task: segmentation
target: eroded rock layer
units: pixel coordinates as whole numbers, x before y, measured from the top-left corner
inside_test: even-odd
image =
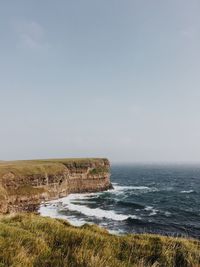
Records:
[[[66,196],[71,193],[92,192],[96,192],[106,190],[112,187],[110,180],[110,165],[108,159],[57,159],[55,160],[42,160],[24,161],[2,162],[0,164],[0,212],[4,213],[24,211],[35,211],[41,202]]]

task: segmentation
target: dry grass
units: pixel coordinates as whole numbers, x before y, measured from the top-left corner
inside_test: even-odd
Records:
[[[72,226],[65,221],[41,217],[33,214],[20,214],[13,217],[2,217],[0,220],[0,267],[5,267],[9,266],[16,267],[107,267],[142,267],[146,266],[179,267],[200,266],[200,242],[196,240],[167,237],[156,235],[138,235],[118,236],[110,235],[107,231],[96,226],[92,226],[86,225],[80,228]]]
[[[52,175],[63,172],[66,166],[77,167],[84,167],[95,163],[100,164],[98,163],[109,162],[105,159],[97,158],[80,158],[74,159],[70,158],[72,159],[59,159],[29,160],[13,161],[9,161],[1,162],[0,165],[0,179],[7,173],[11,172],[16,176],[22,176],[46,174],[50,174]]]
[[[36,164],[53,163],[63,163],[61,164],[68,163],[72,163],[70,164],[77,163],[84,164],[96,162],[103,161],[107,161],[107,159],[105,158],[62,158],[60,159],[43,159],[29,160],[25,160],[7,161],[0,161],[0,167],[4,165],[17,165],[26,164],[24,165]]]

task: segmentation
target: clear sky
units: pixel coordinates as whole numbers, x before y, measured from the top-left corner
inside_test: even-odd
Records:
[[[87,0],[23,0],[13,1],[9,0],[0,2],[0,159],[52,158],[57,157],[107,157],[114,161],[130,162],[157,161],[200,161],[200,0],[194,0]]]

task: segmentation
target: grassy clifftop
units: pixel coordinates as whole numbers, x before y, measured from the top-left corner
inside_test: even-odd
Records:
[[[0,161],[0,167],[4,165],[4,166],[11,165],[31,165],[40,164],[51,163],[76,164],[88,164],[101,161],[107,161],[107,159],[105,158],[59,158],[61,159],[58,158],[54,159],[43,159],[27,160],[23,160],[5,161]]]
[[[9,266],[16,267],[26,266],[27,267],[117,267],[135,267],[152,266],[173,267],[200,266],[200,242],[190,239],[185,239],[168,237],[164,237],[156,235],[143,235],[113,236],[106,231],[96,226],[92,226],[86,225],[80,228],[72,226],[65,221],[41,217],[33,214],[21,214],[10,217],[2,217],[0,220],[0,266],[5,267]]]
[[[46,171],[52,174],[56,173],[60,171],[62,172],[65,166],[74,167],[86,167],[92,165],[104,163],[109,164],[108,160],[104,158],[68,158],[66,159],[52,159],[30,160],[8,161],[1,161],[0,164],[0,180],[7,172],[11,171],[15,174],[20,176],[22,175],[27,176],[25,175],[36,174],[40,174],[44,171]]]

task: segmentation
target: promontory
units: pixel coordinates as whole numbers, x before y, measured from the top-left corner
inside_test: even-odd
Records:
[[[71,193],[96,192],[106,190],[112,188],[110,180],[110,164],[108,160],[104,158],[91,158],[85,159],[59,159],[37,160],[13,161],[0,161],[0,213],[8,213],[26,211],[36,211],[41,202],[50,200],[66,196]]]

